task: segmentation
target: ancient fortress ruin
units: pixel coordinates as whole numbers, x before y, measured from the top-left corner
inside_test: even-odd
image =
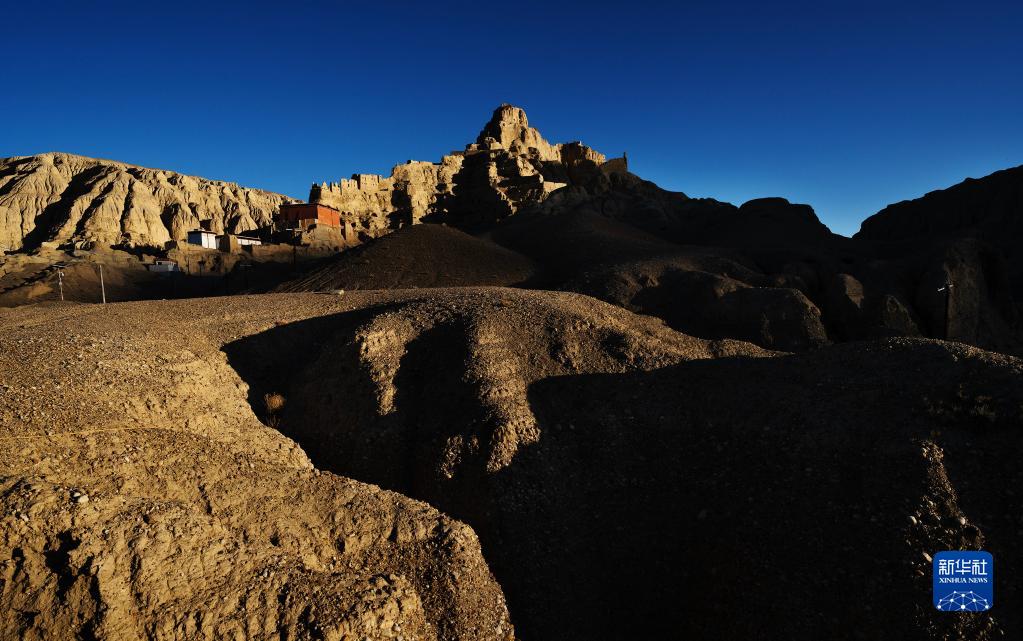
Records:
[[[585,183],[601,172],[627,171],[626,157],[607,160],[604,155],[579,142],[551,144],[530,126],[524,110],[504,103],[497,109],[474,143],[441,158],[440,162],[411,161],[395,166],[388,177],[372,174],[357,174],[337,182],[312,185],[309,201],[334,208],[360,235],[377,236],[402,226],[423,221],[444,222],[470,227],[492,223],[525,207],[541,202],[552,192],[568,185]]]

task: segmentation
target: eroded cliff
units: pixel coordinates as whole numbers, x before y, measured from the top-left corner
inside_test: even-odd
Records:
[[[336,208],[358,231],[372,235],[380,235],[401,226],[429,219],[471,227],[492,223],[514,213],[523,207],[541,202],[552,192],[567,185],[585,182],[602,171],[627,171],[625,158],[607,160],[604,155],[578,142],[552,144],[530,125],[524,110],[505,103],[497,108],[474,142],[436,162],[411,161],[394,167],[390,176],[359,174],[336,182],[313,185],[309,200]]]
[[[47,153],[38,155],[0,159],[0,250],[32,249],[44,242],[93,242],[97,244],[162,247],[168,240],[184,240],[188,231],[203,224],[213,231],[237,233],[269,225],[280,204],[291,199],[281,194],[241,187],[236,184],[64,153]]]

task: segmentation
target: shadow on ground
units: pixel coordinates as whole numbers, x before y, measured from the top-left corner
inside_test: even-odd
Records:
[[[765,359],[732,358],[698,361],[647,372],[562,376],[533,381],[525,394],[542,436],[500,469],[488,469],[484,444],[495,437],[492,411],[464,375],[470,354],[458,323],[426,330],[408,344],[398,363],[375,363],[354,335],[356,328],[391,308],[383,306],[284,325],[226,346],[230,363],[250,385],[250,403],[261,416],[263,394],[277,391],[289,398],[279,428],[302,445],[318,467],[419,498],[475,527],[487,559],[507,595],[514,622],[523,639],[562,638],[817,639],[835,636],[868,639],[1010,638],[1021,630],[1022,595],[1011,578],[998,580],[994,612],[954,617],[932,611],[930,555],[944,549],[986,549],[994,554],[1000,577],[1014,577],[1022,569],[1016,542],[1023,526],[1016,488],[1023,486],[1019,466],[1023,404],[1020,362],[948,344],[910,340],[846,344],[811,354]],[[393,378],[394,398],[382,399],[374,381],[383,373]]]

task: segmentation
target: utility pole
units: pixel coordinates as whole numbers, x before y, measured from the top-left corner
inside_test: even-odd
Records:
[[[60,296],[60,300],[63,302],[64,301],[63,282],[63,270],[58,270],[58,280]]]
[[[101,284],[102,302],[104,305],[106,304],[105,285],[103,273],[103,269],[102,264],[99,264],[99,272]]]
[[[938,289],[938,292],[945,292],[945,340],[951,340],[951,323],[950,306],[951,292],[954,286],[950,278],[946,275],[946,281],[944,286]]]

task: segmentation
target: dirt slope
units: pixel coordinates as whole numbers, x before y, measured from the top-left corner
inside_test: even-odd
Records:
[[[764,355],[763,351],[746,343],[704,341],[673,332],[658,322],[577,294],[502,289],[463,288],[375,294],[381,301],[336,317],[311,319],[231,343],[226,350],[232,365],[258,390],[278,390],[289,398],[280,429],[307,444],[318,463],[388,487],[411,492],[480,526],[488,559],[509,596],[517,627],[526,630],[525,638],[586,638],[611,622],[594,605],[595,594],[622,593],[621,587],[606,584],[616,571],[600,559],[608,543],[594,538],[577,516],[554,509],[562,502],[553,477],[575,472],[577,462],[561,461],[524,482],[518,463],[546,441],[549,428],[539,424],[528,389],[539,379],[582,372],[622,372],[648,370],[689,360],[741,354]],[[588,564],[566,568],[557,561],[577,537],[596,548]],[[296,353],[313,355],[307,362],[293,358]],[[572,570],[570,581],[553,569]],[[529,488],[533,483],[549,486],[538,493]],[[632,629],[639,634],[648,628],[643,623]],[[623,594],[623,609],[631,606]]]
[[[280,428],[304,445],[317,465],[423,499],[474,527],[524,638],[820,639],[834,635],[875,639],[994,639],[1019,633],[1022,594],[1012,586],[1001,587],[997,612],[955,620],[931,611],[928,555],[943,549],[984,547],[994,553],[1007,577],[1021,568],[1014,542],[1023,527],[1015,488],[1023,479],[1015,462],[1023,434],[1023,362],[959,345],[908,339],[843,345],[800,356],[774,355],[744,343],[703,341],[671,331],[658,322],[576,294],[476,288],[379,293],[350,298],[351,312],[271,329],[226,346],[230,362],[257,392],[277,390],[289,397]]]
[[[1000,582],[994,611],[957,619],[931,610],[928,556],[942,549],[984,548],[994,553],[1002,577],[1020,573],[1020,427],[1023,423],[1023,361],[955,344],[903,339],[836,346],[797,356],[767,352],[747,343],[700,340],[583,295],[498,288],[455,288],[319,295],[291,294],[97,306],[47,304],[0,311],[0,437],[8,455],[0,459],[1,636],[109,638],[412,638],[477,639],[511,638],[510,617],[524,639],[677,637],[702,640],[759,638],[994,639],[1019,636],[1023,595],[1012,581]],[[268,414],[262,396],[283,393],[284,409]]]
[[[847,344],[808,354],[771,359],[695,361],[645,374],[563,377],[543,380],[529,390],[541,426],[575,425],[559,442],[555,430],[548,451],[535,453],[532,470],[578,457],[579,445],[568,441],[581,431],[592,436],[593,449],[583,449],[585,466],[556,465],[561,508],[590,524],[592,537],[611,536],[608,567],[623,567],[620,584],[641,591],[628,593],[636,614],[662,623],[655,632],[689,639],[748,639],[752,638],[987,639],[1012,638],[1020,633],[1023,595],[1012,581],[999,582],[1000,604],[991,615],[952,619],[930,609],[931,555],[940,550],[988,549],[1000,559],[1003,576],[1019,572],[1022,560],[1015,542],[1023,529],[1017,488],[1023,477],[1014,461],[1023,440],[1023,362],[959,346],[904,339],[870,344]],[[663,592],[682,612],[659,603],[652,593]],[[604,609],[622,607],[610,593],[599,602]],[[578,545],[578,557],[593,559],[585,544]]]
[[[166,639],[349,639],[376,638],[505,639],[513,636],[502,593],[490,574],[472,530],[422,503],[315,469],[297,444],[259,422],[248,401],[248,389],[219,350],[225,342],[287,322],[339,310],[337,299],[311,296],[304,298],[234,298],[107,305],[40,305],[0,311],[0,634],[1,638]]]
[[[706,338],[729,338],[749,341],[768,348],[789,351],[803,351],[820,347],[830,342],[819,308],[799,289],[801,282],[781,277],[773,278],[750,269],[738,262],[703,248],[680,248],[674,254],[646,260],[620,262],[582,271],[578,276],[558,285],[561,289],[583,293],[637,312],[657,316],[679,331]]]
[[[328,291],[340,289],[393,289],[482,285],[517,285],[535,277],[536,266],[525,256],[490,242],[443,225],[424,224],[406,227],[353,250],[347,251],[304,274],[277,287],[276,292]]]

